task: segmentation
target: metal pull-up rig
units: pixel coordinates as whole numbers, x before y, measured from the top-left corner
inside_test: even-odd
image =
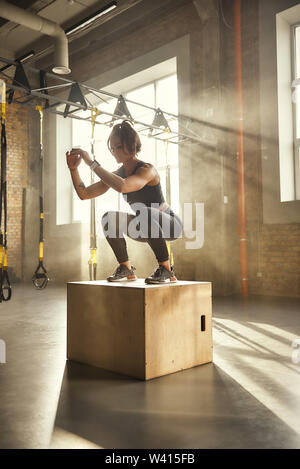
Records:
[[[49,112],[68,117],[92,122],[91,114],[86,117],[78,116],[78,111],[91,111],[95,108],[95,104],[90,103],[88,97],[92,95],[99,99],[98,109],[100,118],[95,121],[96,124],[112,126],[115,120],[119,120],[124,117],[130,119],[135,125],[136,130],[142,135],[175,144],[190,143],[206,145],[196,132],[188,127],[196,120],[185,116],[177,115],[130,100],[118,95],[67,79],[57,75],[31,67],[30,65],[0,57],[0,63],[7,64],[0,69],[0,77],[6,81],[7,91],[9,98],[8,102],[15,102],[29,106],[44,103],[43,107],[45,112]],[[153,119],[149,122],[143,122],[133,116],[129,110],[131,104],[146,109],[149,115],[153,112]],[[32,87],[26,73],[27,71],[38,77],[40,86],[36,88]],[[116,100],[115,112],[111,113],[106,110],[107,101]],[[13,76],[7,74],[8,69],[14,67],[15,71]],[[14,97],[14,91],[19,91],[19,97]],[[178,126],[178,130],[172,128],[172,122]],[[66,105],[64,111],[61,110],[62,105]],[[65,89],[68,92],[66,96]]]

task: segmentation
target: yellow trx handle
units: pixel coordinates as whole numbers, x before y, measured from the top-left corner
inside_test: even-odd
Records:
[[[45,243],[41,242],[39,244],[39,260],[42,261],[43,259],[43,244]]]
[[[90,248],[90,258],[88,262],[89,268],[89,275],[90,281],[95,281],[97,276],[97,250],[96,248],[92,248],[91,250]]]
[[[1,121],[4,122],[5,122],[6,116],[6,105],[5,107],[6,101],[6,85],[5,81],[1,80],[0,81],[0,93],[1,111]]]
[[[4,257],[3,270],[7,270],[7,249],[5,246],[4,251]]]
[[[3,262],[3,246],[1,243],[0,248],[0,269],[2,268]],[[2,231],[1,234],[2,236]]]
[[[98,116],[99,114],[100,116],[100,111],[96,108],[92,108],[91,111],[92,127],[92,141],[94,138],[94,133],[96,120]]]
[[[90,249],[90,255],[89,264],[97,265],[97,249],[92,248],[94,249]]]
[[[168,241],[166,242],[169,255],[170,262],[171,266],[174,265],[174,258],[173,253],[170,242]]]
[[[42,106],[38,105],[37,104],[35,108],[38,112],[39,110],[40,116],[40,143],[42,149],[43,143],[42,137],[43,123],[43,110]]]

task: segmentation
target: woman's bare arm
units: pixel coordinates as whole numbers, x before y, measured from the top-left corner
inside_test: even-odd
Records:
[[[110,187],[103,182],[104,181],[100,181],[87,187],[85,185],[82,180],[78,171],[78,168],[80,164],[82,159],[81,155],[76,152],[71,152],[66,153],[67,164],[69,168],[74,188],[79,198],[82,200],[92,199],[101,195],[105,193]]]
[[[121,193],[127,193],[137,191],[141,189],[153,179],[156,175],[155,169],[152,165],[148,164],[149,165],[139,168],[136,174],[130,176],[124,179],[117,175],[106,170],[100,166],[96,168],[94,172],[97,174],[106,185],[111,187],[115,190]]]
[[[67,153],[67,159],[68,165],[71,171],[74,171],[74,175],[72,175],[73,184],[77,193],[80,198],[90,198],[100,195],[107,191],[109,187],[110,187],[120,193],[126,193],[138,191],[155,178],[157,175],[155,168],[150,164],[146,164],[142,167],[138,168],[137,173],[124,179],[114,172],[107,171],[101,166],[96,167],[94,171],[101,181],[95,185],[89,186],[92,196],[88,197],[89,193],[82,182],[76,168],[80,163],[81,157],[89,167],[93,162],[86,151],[80,150],[72,150],[71,153]]]
[[[92,199],[106,193],[109,188],[110,187],[103,182],[104,181],[100,181],[87,187],[85,185],[81,179],[77,168],[70,170],[71,175],[74,188],[78,196],[81,200],[85,200]]]

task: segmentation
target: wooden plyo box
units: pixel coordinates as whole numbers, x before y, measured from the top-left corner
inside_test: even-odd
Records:
[[[117,283],[110,283],[106,281],[82,282],[73,282],[67,284],[67,359],[91,365],[144,380],[150,379],[210,362],[212,361],[212,312],[211,283],[180,281],[174,284],[160,285],[146,285],[142,278],[135,282]]]

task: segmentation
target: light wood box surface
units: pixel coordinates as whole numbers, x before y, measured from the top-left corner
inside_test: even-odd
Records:
[[[211,283],[182,281],[173,284],[159,285],[146,285],[142,278],[135,282],[117,283],[110,283],[106,281],[82,282],[73,282],[67,284],[67,358],[76,361],[137,378],[146,380],[207,363],[212,361],[212,312]]]

